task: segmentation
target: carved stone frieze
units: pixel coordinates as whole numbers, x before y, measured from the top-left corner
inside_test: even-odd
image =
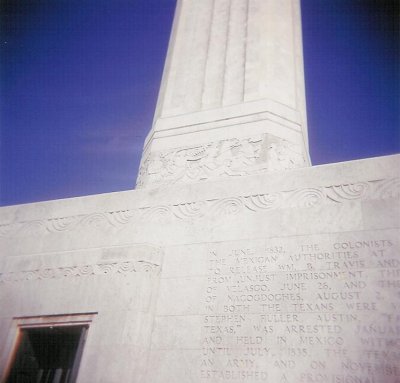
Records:
[[[158,273],[161,265],[142,260],[138,261],[113,262],[111,263],[102,263],[91,265],[87,265],[52,268],[47,268],[32,270],[12,272],[0,273],[0,283],[22,282],[24,281],[57,279],[73,277],[100,276],[120,274],[118,275],[126,275],[132,273],[142,272],[149,273]]]
[[[293,208],[309,208],[324,204],[335,203],[343,203],[357,200],[397,198],[400,194],[400,178],[391,178],[348,184],[342,184],[290,190],[267,193],[254,194],[185,202],[168,205],[144,206],[140,208],[87,214],[30,221],[23,221],[0,225],[0,237],[9,237],[33,235],[43,235],[47,233],[68,232],[85,228],[101,229],[108,230],[121,228],[128,224],[137,224],[145,222],[152,222],[180,220],[193,220],[205,217],[222,217],[246,212],[252,214],[272,209]]]
[[[268,134],[242,139],[233,138],[200,145],[172,149],[162,152],[151,152],[143,161],[140,168],[136,187],[141,188],[149,186],[157,186],[178,183],[187,183],[220,178],[259,174],[301,167],[305,167],[305,160],[300,147],[287,141]]]

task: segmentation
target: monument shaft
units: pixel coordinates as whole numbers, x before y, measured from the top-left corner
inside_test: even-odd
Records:
[[[180,0],[178,5],[153,127],[146,141],[137,187],[157,186],[179,182],[195,182],[233,176],[258,174],[309,165],[302,48],[300,5],[298,0]]]

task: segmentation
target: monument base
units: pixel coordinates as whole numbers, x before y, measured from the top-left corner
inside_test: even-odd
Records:
[[[77,382],[250,382],[400,383],[400,333],[399,184],[400,155],[298,169],[290,171],[154,189],[147,189],[1,208],[0,243],[1,252],[0,297],[0,375],[5,382],[18,354],[20,334],[30,329],[78,326],[87,329],[85,343],[82,347]]]

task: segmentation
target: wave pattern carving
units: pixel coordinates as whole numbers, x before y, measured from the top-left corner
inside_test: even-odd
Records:
[[[72,266],[68,267],[48,268],[33,270],[13,272],[0,273],[0,283],[24,282],[26,281],[43,280],[60,279],[74,277],[102,276],[109,275],[114,275],[118,274],[122,275],[126,275],[139,272],[144,273],[159,273],[160,269],[160,265],[143,260],[131,261],[107,263],[101,263],[93,265]]]
[[[272,209],[293,208],[310,208],[329,203],[345,203],[351,201],[370,199],[386,199],[400,197],[400,178],[392,178],[354,183],[298,189],[270,193],[247,195],[187,202],[170,205],[146,206],[135,209],[119,211],[99,212],[74,216],[28,221],[24,221],[0,225],[0,237],[34,236],[55,233],[69,232],[85,228],[97,230],[104,229],[112,229],[116,230],[130,224],[137,224],[149,222],[171,222],[171,220],[194,220],[206,217],[214,217],[219,218],[239,214],[245,212],[252,214]]]

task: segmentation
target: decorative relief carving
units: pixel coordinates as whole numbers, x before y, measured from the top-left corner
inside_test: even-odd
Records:
[[[301,167],[305,166],[305,160],[300,147],[287,141],[268,134],[264,134],[255,137],[240,139],[228,139],[191,147],[176,148],[163,152],[150,153],[141,165],[136,187],[141,188],[151,185],[156,186],[177,183],[187,183],[224,177],[250,175]]]
[[[289,196],[288,201],[288,205],[302,207],[311,207],[319,205],[323,203],[327,196],[326,190],[323,188],[305,188],[307,189],[298,190],[293,193]]]
[[[350,200],[354,200],[359,199],[368,194],[371,187],[370,183],[365,182],[362,182],[354,184],[335,185],[326,189],[330,190],[327,197],[336,202],[339,202],[344,199]]]
[[[71,217],[65,217],[48,220],[51,227],[51,231],[63,231],[68,230],[74,226],[77,222],[79,220],[79,216],[75,216]]]
[[[57,279],[73,277],[81,277],[97,275],[113,275],[118,274],[125,275],[136,272],[153,273],[158,273],[161,265],[142,260],[141,260],[139,261],[113,262],[114,263],[103,263],[92,265],[73,266],[69,267],[47,268],[34,270],[4,273],[0,273],[0,283],[23,282],[23,281],[42,280]]]
[[[0,225],[0,237],[10,237],[32,235],[42,235],[48,233],[67,232],[83,228],[96,228],[117,229],[131,223],[156,222],[171,220],[193,220],[208,216],[221,217],[237,214],[242,212],[255,213],[262,211],[281,208],[292,208],[299,207],[308,208],[329,203],[342,203],[357,200],[394,198],[400,196],[400,178],[394,178],[383,180],[376,180],[356,183],[290,190],[271,193],[258,194],[187,202],[170,205],[162,205],[151,207],[144,207],[128,210],[97,213],[67,217],[53,218],[45,220],[25,221],[8,224]]]

